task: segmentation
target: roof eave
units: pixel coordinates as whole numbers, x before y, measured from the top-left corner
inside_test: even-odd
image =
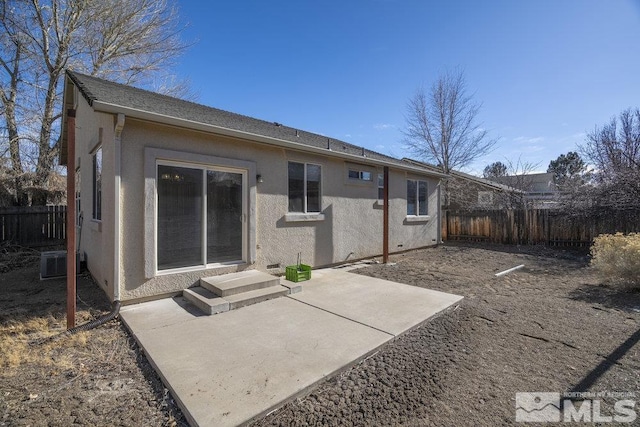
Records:
[[[92,106],[95,111],[115,114],[122,113],[129,117],[153,122],[205,132],[219,134],[232,137],[246,139],[257,142],[305,152],[340,158],[356,162],[388,167],[407,171],[440,179],[449,177],[448,175],[431,171],[418,167],[397,164],[377,159],[352,154],[333,151],[323,148],[316,147],[257,134],[224,127],[161,114],[105,102],[93,99]]]

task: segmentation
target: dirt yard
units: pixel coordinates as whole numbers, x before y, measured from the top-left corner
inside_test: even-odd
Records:
[[[253,424],[257,426],[324,425],[489,426],[515,424],[515,393],[526,391],[560,392],[581,391],[635,393],[635,400],[640,399],[640,292],[604,282],[588,268],[585,254],[537,247],[523,248],[500,246],[445,245],[391,257],[395,265],[377,265],[361,269],[359,273],[466,296],[458,306],[392,342],[358,365],[321,385],[312,394],[291,403]],[[64,326],[64,280],[39,282],[37,266],[31,265],[0,274],[0,426],[81,425],[163,426],[185,424],[182,415],[136,345],[117,321],[88,332],[41,345],[28,345],[31,340],[59,332]],[[92,282],[85,277],[79,283],[79,315],[81,323],[108,311],[108,302]],[[525,268],[498,278],[493,273],[524,263]],[[610,415],[613,401],[603,400],[603,415]]]
[[[66,279],[39,281],[39,257],[23,265],[0,274],[0,426],[166,426],[187,425],[180,411],[136,344],[119,321],[113,321],[96,329],[45,343],[32,344],[43,338],[56,336],[66,329]],[[110,306],[105,294],[87,275],[78,277],[77,323],[82,324],[109,312]]]

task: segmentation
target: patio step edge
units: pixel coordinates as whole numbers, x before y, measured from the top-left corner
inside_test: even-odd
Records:
[[[280,278],[255,270],[245,271],[217,276],[205,277],[200,279],[200,286],[207,289],[220,297],[226,297],[260,289],[269,288],[280,284]]]
[[[194,288],[183,289],[183,297],[205,313],[210,315],[225,312],[231,310],[229,302],[213,293],[207,289],[200,287],[194,287]]]
[[[237,294],[224,297],[225,300],[228,301],[230,309],[231,310],[265,301],[287,295],[290,293],[290,289],[284,286],[279,285],[244,292],[240,294]]]

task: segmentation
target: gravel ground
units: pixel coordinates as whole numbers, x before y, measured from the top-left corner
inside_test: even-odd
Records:
[[[587,258],[579,253],[534,247],[447,245],[392,256],[393,265],[377,265],[359,269],[358,273],[466,296],[461,303],[382,348],[366,360],[326,382],[304,398],[293,401],[258,422],[253,426],[293,426],[298,425],[353,426],[490,426],[515,424],[515,393],[521,391],[561,392],[575,390],[630,392],[640,398],[640,291],[601,281],[587,266]],[[64,280],[39,282],[37,265],[30,265],[0,274],[0,426],[61,426],[76,425],[121,426],[178,426],[186,424],[179,409],[135,343],[117,320],[92,331],[45,344],[29,345],[32,340],[57,334],[64,329]],[[107,312],[109,307],[101,290],[86,277],[79,280],[79,324]],[[524,263],[524,268],[497,279],[493,273]],[[613,401],[605,399],[602,412],[611,414]]]
[[[448,245],[392,256],[393,266],[379,265],[362,269],[358,273],[466,296],[460,305],[399,338],[365,361],[322,385],[307,397],[288,404],[254,425],[263,426],[324,425],[328,426],[393,425],[420,426],[491,426],[515,424],[515,392],[609,391],[634,393],[640,398],[640,295],[638,291],[605,284],[587,267],[587,257],[578,253],[536,247],[525,248],[494,246],[481,248],[463,245]],[[525,263],[525,268],[499,278],[494,273]],[[612,415],[613,401],[604,401],[603,414]]]

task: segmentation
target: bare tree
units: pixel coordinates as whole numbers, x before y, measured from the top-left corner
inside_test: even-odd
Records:
[[[4,128],[1,134],[10,154],[11,174],[14,183],[15,203],[24,204],[28,203],[27,188],[31,189],[31,204],[46,204],[47,190],[58,153],[59,125],[61,114],[61,86],[65,68],[130,84],[149,85],[154,75],[165,73],[174,58],[187,47],[180,39],[180,29],[176,9],[164,0],[0,0],[0,97],[4,114]]]
[[[501,176],[495,176],[490,179],[510,187],[513,191],[502,191],[496,201],[499,206],[509,209],[524,209],[532,207],[533,203],[530,199],[528,193],[531,191],[534,184],[531,174],[539,165],[518,158],[516,161],[508,160],[503,164],[505,167],[505,174]]]
[[[405,146],[419,159],[436,164],[446,173],[454,169],[466,166],[479,157],[487,153],[494,147],[496,140],[487,138],[487,132],[477,121],[481,105],[475,102],[472,96],[468,94],[464,75],[462,71],[448,72],[441,75],[428,92],[423,88],[419,88],[407,104],[405,139]]]
[[[613,211],[624,210],[634,210],[640,212],[640,108],[623,110],[618,117],[613,117],[608,124],[601,127],[595,127],[593,131],[588,133],[584,144],[579,147],[582,154],[587,161],[594,169],[590,176],[591,182],[569,193],[565,199],[564,204],[566,211],[576,215],[607,216]]]
[[[592,132],[588,133],[585,144],[580,147],[583,154],[594,167],[600,180],[610,180],[621,174],[626,174],[640,171],[640,109],[636,108],[635,110],[629,109],[625,110],[617,117],[613,117],[608,124],[600,128],[596,127]]]

